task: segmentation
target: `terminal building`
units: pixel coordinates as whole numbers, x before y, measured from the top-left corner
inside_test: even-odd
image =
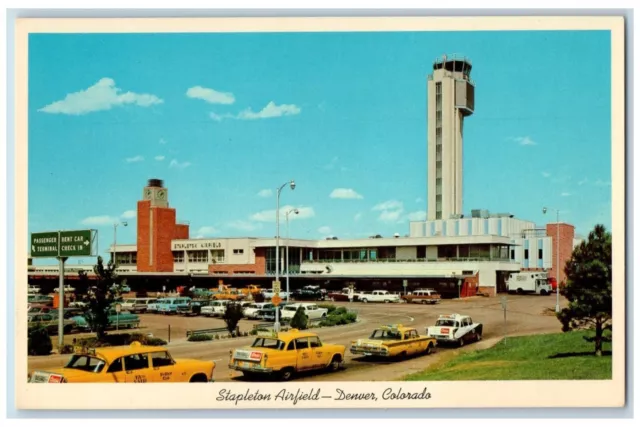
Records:
[[[576,238],[573,225],[552,223],[541,227],[530,221],[519,219],[510,214],[495,214],[483,209],[475,209],[465,215],[462,204],[462,148],[464,119],[473,113],[475,84],[470,78],[471,62],[455,56],[440,58],[433,63],[433,73],[428,77],[427,152],[427,220],[411,222],[407,235],[377,236],[361,239],[342,240],[337,238],[318,240],[280,238],[280,277],[285,280],[287,247],[291,290],[313,283],[329,290],[341,289],[352,284],[359,290],[381,289],[399,293],[427,287],[436,289],[444,297],[470,296],[479,293],[493,295],[506,291],[505,281],[510,273],[525,270],[546,271],[560,282],[565,280],[563,269],[556,265],[556,235],[559,234],[560,266],[565,264],[580,239]],[[276,239],[259,237],[190,239],[189,225],[176,223],[176,209],[169,206],[169,190],[160,179],[151,179],[143,189],[141,199],[137,203],[137,235],[135,243],[111,246],[109,250],[115,257],[119,274],[134,291],[153,291],[174,289],[179,286],[216,287],[220,281],[235,287],[256,284],[269,289],[276,273]],[[58,266],[34,266],[29,259],[29,282],[45,289],[57,286]],[[68,265],[65,272],[70,279],[78,277],[78,270],[87,270],[92,275],[90,266]]]

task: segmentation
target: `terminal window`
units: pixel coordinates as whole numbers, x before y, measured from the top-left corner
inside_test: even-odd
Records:
[[[234,249],[233,252],[235,255],[243,254],[244,252],[244,250],[242,249]]]

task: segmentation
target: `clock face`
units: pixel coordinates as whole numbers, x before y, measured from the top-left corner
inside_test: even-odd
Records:
[[[157,192],[157,198],[160,200],[164,200],[166,197],[166,192],[163,190],[161,190]]]
[[[145,192],[144,198],[147,200],[151,198],[152,193],[151,189],[146,189]]]

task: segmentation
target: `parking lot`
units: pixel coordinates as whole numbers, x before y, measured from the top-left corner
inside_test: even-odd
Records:
[[[359,321],[353,324],[335,327],[314,329],[323,341],[348,346],[352,340],[367,337],[376,326],[387,324],[401,324],[415,326],[420,334],[424,334],[427,326],[433,325],[440,314],[460,313],[470,315],[475,321],[484,324],[483,341],[464,347],[464,351],[491,345],[501,338],[505,332],[503,314],[500,297],[476,297],[460,300],[444,300],[438,305],[402,304],[343,303],[337,302],[332,304],[348,307],[358,312]],[[169,326],[171,327],[171,342],[167,345],[174,357],[213,360],[217,363],[215,381],[243,380],[242,375],[228,369],[227,365],[229,350],[241,346],[248,345],[253,341],[252,337],[201,342],[187,342],[186,330],[224,327],[224,321],[218,318],[186,317],[176,315],[142,314],[140,331],[168,340]],[[298,381],[334,381],[395,380],[407,374],[422,370],[439,360],[450,352],[459,350],[455,348],[439,348],[435,354],[393,363],[370,361],[352,356],[347,349],[345,356],[345,369],[335,373],[322,373],[300,377]],[[561,325],[552,312],[555,302],[555,296],[530,296],[508,295],[507,335],[522,335],[561,332]],[[29,369],[61,367],[69,357],[65,355],[29,357]],[[240,324],[240,331],[249,331],[258,322],[243,320]],[[88,334],[75,334],[67,336],[67,341],[74,337]]]

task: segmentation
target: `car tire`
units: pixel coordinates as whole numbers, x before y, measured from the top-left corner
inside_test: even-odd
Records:
[[[478,342],[482,340],[482,331],[480,330],[479,329],[476,333],[476,341]]]
[[[280,379],[283,381],[288,381],[292,379],[294,372],[295,371],[291,368],[285,368],[281,370],[280,375]]]
[[[342,362],[342,360],[340,356],[336,355],[334,355],[330,364],[330,370],[334,372],[340,369]]]
[[[547,291],[545,290],[541,290],[540,293],[540,295],[545,296],[547,295]]]
[[[520,295],[521,294],[523,293],[523,289],[522,288],[518,288],[516,292],[516,293]]]
[[[384,300],[384,303],[390,303],[390,300]]]
[[[425,305],[429,303],[428,302],[427,300],[423,300],[422,303],[423,304]]]
[[[366,304],[367,302],[368,304],[368,300],[365,298],[366,299],[362,299],[362,302]]]
[[[433,346],[430,342],[427,347],[425,351],[425,354],[428,355],[432,354],[433,350]]]
[[[465,346],[464,345],[464,339],[462,338],[460,338],[457,343],[459,347]]]

